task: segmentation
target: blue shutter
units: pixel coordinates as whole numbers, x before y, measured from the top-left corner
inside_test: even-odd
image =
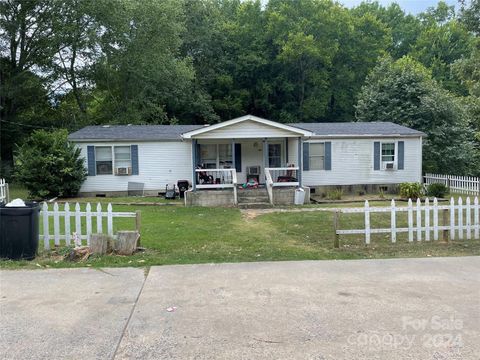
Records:
[[[304,171],[308,171],[309,169],[309,143],[305,142],[303,144],[303,169]]]
[[[239,143],[235,143],[235,166],[237,174],[242,172],[242,165],[241,161],[242,157],[241,152],[241,144]]]
[[[374,170],[380,170],[380,142],[374,142]]]
[[[404,141],[399,141],[398,144],[398,168],[399,170],[403,170],[404,168]]]
[[[88,176],[95,176],[96,174],[95,163],[96,165],[95,158],[95,147],[93,146],[87,146],[87,162],[88,172]]]
[[[325,142],[325,167],[324,165],[325,170],[331,170],[331,161],[332,153],[331,146],[331,142]]]
[[[131,145],[131,155],[132,171],[132,175],[139,175],[139,171],[138,152],[138,145]]]

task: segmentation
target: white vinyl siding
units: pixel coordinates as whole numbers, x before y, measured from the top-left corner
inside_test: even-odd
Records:
[[[245,121],[217,129],[216,129],[194,136],[194,138],[201,139],[237,139],[248,138],[252,139],[271,138],[298,137],[298,133],[295,133],[288,130],[274,127],[253,121]]]
[[[164,142],[135,142],[138,146],[139,175],[123,176],[108,175],[98,176],[88,176],[81,188],[80,192],[96,192],[100,193],[110,191],[127,191],[128,181],[145,183],[145,190],[153,190],[164,191],[166,184],[176,184],[178,180],[192,180],[192,161],[191,142],[167,141]],[[120,142],[94,142],[92,143],[76,143],[80,148],[85,159],[85,168],[87,165],[87,145],[100,146],[130,146],[132,143]]]
[[[420,137],[417,138],[397,138],[393,139],[381,138],[347,139],[317,139],[311,140],[311,146],[314,142],[327,141],[331,141],[332,147],[332,171],[318,170],[303,171],[303,183],[307,186],[336,185],[377,184],[394,184],[404,182],[422,182],[422,176],[421,168],[422,160],[422,141]],[[384,143],[398,142],[399,140],[404,141],[404,170],[380,171],[375,171],[373,164],[374,160],[373,151],[373,144],[375,140]]]

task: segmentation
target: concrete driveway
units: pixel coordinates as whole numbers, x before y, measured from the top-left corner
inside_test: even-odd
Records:
[[[91,269],[30,271],[1,271],[0,276],[0,358],[17,359],[323,359],[480,359],[480,257],[459,258],[397,259],[385,260],[280,262],[152,267],[146,277],[142,269],[105,269],[101,271]]]

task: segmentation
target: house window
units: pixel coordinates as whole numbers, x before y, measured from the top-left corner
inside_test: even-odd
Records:
[[[225,168],[232,168],[232,149],[231,144],[200,144],[200,162],[202,166],[206,169]]]
[[[394,162],[395,158],[395,144],[396,143],[393,142],[389,143],[382,143],[381,146],[381,156],[382,164]]]
[[[325,144],[323,143],[310,143],[309,150],[309,162],[310,170],[324,170],[325,168]]]
[[[218,146],[219,162],[219,168],[231,168],[232,166],[232,151],[231,144],[219,144]]]
[[[281,167],[281,144],[268,144],[268,155],[269,167],[272,168],[277,168]]]
[[[132,164],[131,159],[131,150],[130,146],[114,146],[114,155],[116,174],[131,174],[131,168]]]
[[[109,175],[113,174],[112,148],[113,147],[107,146],[99,146],[95,148],[96,171],[96,175]]]

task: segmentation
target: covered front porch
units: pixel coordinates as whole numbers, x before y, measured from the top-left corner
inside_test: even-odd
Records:
[[[192,191],[211,189],[233,189],[234,204],[237,205],[237,193],[239,189],[260,188],[266,188],[270,203],[273,204],[273,188],[302,187],[302,154],[303,140],[306,135],[306,131],[289,126],[250,116],[248,116],[190,132],[185,137],[191,139],[192,161]]]

